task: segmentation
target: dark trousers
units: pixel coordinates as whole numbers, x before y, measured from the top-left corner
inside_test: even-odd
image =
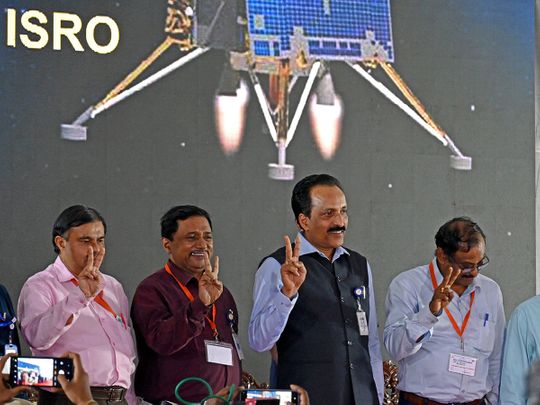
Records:
[[[37,405],[72,405],[73,403],[69,400],[65,394],[61,393],[54,393],[39,389],[39,395]],[[129,405],[126,399],[119,401],[95,400],[99,405]]]
[[[399,400],[398,405],[417,405],[416,403],[410,402],[405,399],[401,396],[400,396]],[[486,405],[486,401],[484,400],[482,400],[479,405]],[[426,398],[425,405],[429,405],[431,403]]]

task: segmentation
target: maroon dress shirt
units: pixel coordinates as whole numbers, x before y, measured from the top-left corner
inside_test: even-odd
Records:
[[[199,377],[205,379],[211,386],[215,392],[230,384],[239,384],[241,380],[241,363],[233,343],[232,328],[237,334],[238,328],[238,315],[235,302],[230,292],[225,288],[216,303],[216,321],[220,340],[229,343],[233,346],[233,367],[207,362],[204,340],[214,340],[213,332],[206,317],[212,318],[211,307],[207,307],[198,299],[198,281],[195,277],[179,268],[170,259],[168,263],[173,274],[189,289],[194,298],[193,303],[188,299],[175,280],[163,268],[142,281],[136,290],[131,309],[131,315],[136,336],[139,361],[135,376],[135,393],[148,401],[154,402],[164,400],[178,402],[174,393],[176,385],[185,377]],[[182,386],[180,393],[183,399],[192,402],[199,402],[209,394],[203,384],[191,382]],[[228,318],[229,310],[234,314],[233,329]]]

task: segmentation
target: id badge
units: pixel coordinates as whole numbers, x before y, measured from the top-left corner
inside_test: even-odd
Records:
[[[225,365],[229,366],[233,366],[233,346],[227,343],[209,340],[204,340],[205,345],[207,362],[212,363]]]
[[[357,321],[358,321],[359,331],[361,336],[368,336],[369,334],[368,324],[365,312],[363,311],[356,311]]]
[[[4,351],[5,355],[12,353],[16,355],[18,354],[18,349],[16,345],[12,344],[7,344],[4,346],[5,350]],[[5,363],[4,367],[1,372],[3,374],[10,374],[10,365],[11,361],[8,359],[9,360]]]
[[[239,339],[236,333],[232,333],[232,337],[239,359],[242,360],[244,359],[244,355],[242,350],[241,347]]]
[[[475,376],[476,368],[476,364],[478,359],[470,356],[463,355],[452,353],[450,353],[449,360],[449,366],[448,371],[459,374],[470,376],[472,377]]]

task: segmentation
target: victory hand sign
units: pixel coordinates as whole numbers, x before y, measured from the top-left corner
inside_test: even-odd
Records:
[[[300,287],[304,281],[307,273],[305,266],[299,259],[301,243],[301,239],[299,235],[295,239],[295,246],[293,251],[290,240],[288,236],[284,236],[286,253],[285,261],[282,265],[280,269],[283,285],[281,292],[290,299],[296,295]]]
[[[447,274],[444,277],[440,285],[435,288],[433,297],[429,305],[431,312],[436,316],[440,315],[441,311],[447,306],[454,297],[454,293],[451,288],[454,283],[460,274],[462,270],[449,267]]]
[[[207,306],[211,305],[219,298],[223,291],[223,283],[218,280],[219,268],[219,259],[216,255],[214,262],[214,266],[212,268],[208,254],[209,253],[205,253],[205,268],[199,280],[199,299]]]
[[[94,259],[94,251],[92,247],[89,247],[86,265],[77,277],[79,283],[79,287],[87,298],[95,297],[103,288],[103,277],[99,269],[102,263],[104,257],[105,251],[104,249],[100,249]]]

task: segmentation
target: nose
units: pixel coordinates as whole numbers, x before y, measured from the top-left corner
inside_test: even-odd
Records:
[[[198,237],[195,242],[195,246],[196,248],[205,249],[207,248],[207,243],[204,237]]]
[[[335,217],[336,221],[336,225],[341,226],[346,226],[348,217],[347,218],[347,213],[343,212],[338,212],[338,213]]]

